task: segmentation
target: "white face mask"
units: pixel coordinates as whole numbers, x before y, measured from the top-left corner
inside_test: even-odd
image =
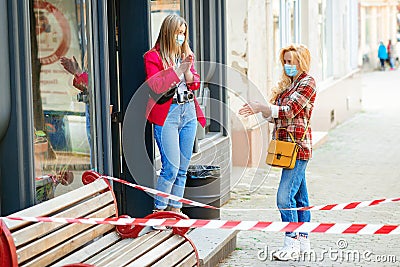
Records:
[[[185,35],[181,34],[177,34],[179,35],[176,35],[176,41],[179,46],[182,46],[183,42],[184,44],[185,39]]]

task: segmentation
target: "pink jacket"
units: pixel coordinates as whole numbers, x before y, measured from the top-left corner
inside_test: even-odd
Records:
[[[86,90],[88,86],[88,73],[86,72],[82,72],[82,73],[74,75],[73,84],[73,86],[82,91]]]
[[[153,90],[157,95],[168,91],[173,86],[177,84],[180,80],[172,68],[164,69],[162,61],[159,52],[159,45],[156,44],[154,48],[148,51],[144,56],[144,60],[146,75],[146,80],[151,90]],[[150,122],[161,126],[164,125],[170,107],[172,102],[172,98],[163,104],[157,104],[152,97],[149,98],[146,110],[146,117]],[[200,88],[200,77],[193,65],[190,70],[194,76],[194,81],[186,84],[189,90],[196,90]],[[197,118],[200,124],[204,127],[206,123],[206,120],[202,111],[195,97],[194,101],[196,109]]]

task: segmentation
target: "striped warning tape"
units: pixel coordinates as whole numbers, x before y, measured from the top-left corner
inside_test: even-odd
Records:
[[[142,186],[128,182],[124,180],[113,177],[107,176],[101,176],[98,178],[105,179],[106,179],[121,183],[139,190],[146,192],[169,199],[175,200],[175,201],[194,206],[207,208],[212,209],[219,209],[219,208],[191,200],[170,194],[154,189],[143,186]]]
[[[232,211],[251,211],[258,210],[262,211],[273,210],[280,210],[277,208],[249,209],[218,208],[210,205],[205,204],[177,196],[159,191],[158,190],[134,184],[118,178],[107,176],[100,176],[100,178],[110,180],[121,183],[139,190],[143,191],[159,196],[177,201],[186,204],[194,206],[212,209],[216,209]],[[281,209],[282,210],[317,211],[343,210],[347,210],[365,207],[374,206],[386,203],[400,202],[400,198],[383,198],[367,201],[360,201],[345,203],[337,204],[333,204],[313,206],[293,208]]]
[[[373,235],[377,234],[390,235],[396,235],[400,234],[400,225],[376,224],[337,223],[294,222],[276,222],[252,221],[209,220],[187,219],[155,219],[133,218],[66,218],[44,217],[24,217],[9,216],[0,218],[5,219],[36,222],[68,223],[91,224],[105,224],[120,225],[124,226],[129,225],[152,226],[182,227],[189,228],[225,229],[252,231],[277,232],[304,232],[315,233],[338,234],[366,234]]]

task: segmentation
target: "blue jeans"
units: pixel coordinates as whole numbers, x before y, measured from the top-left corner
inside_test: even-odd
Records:
[[[281,178],[277,194],[277,205],[279,209],[305,207],[309,206],[308,194],[307,190],[305,172],[308,161],[306,160],[296,160],[295,168],[291,169],[282,169]],[[311,216],[310,211],[282,210],[280,210],[282,222],[310,222]],[[297,233],[291,232],[286,232],[286,236],[295,237]],[[299,234],[307,236],[309,233],[301,233]]]
[[[89,145],[90,153],[90,164],[92,170],[92,151],[91,136],[91,132],[90,115],[90,107],[89,103],[86,103],[85,105],[85,109],[86,127],[86,132]]]
[[[88,103],[86,104],[85,105],[85,111],[86,127],[86,131],[88,142],[91,149],[91,133],[90,116],[90,107]]]
[[[161,156],[162,167],[155,188],[160,191],[178,196],[183,198],[185,186],[187,170],[191,159],[197,126],[197,120],[194,102],[190,102],[180,105],[176,104],[172,104],[165,122],[163,126],[154,125],[154,134]],[[168,204],[168,199],[159,196],[155,196],[155,209],[165,209],[168,205],[175,208],[182,208],[182,203],[170,199]]]

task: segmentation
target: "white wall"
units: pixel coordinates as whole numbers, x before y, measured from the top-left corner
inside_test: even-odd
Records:
[[[266,11],[265,9],[266,5],[264,0],[248,0],[248,13],[247,17],[248,25],[248,62],[250,62],[248,70],[248,77],[256,86],[260,93],[266,96],[267,94],[266,82],[267,66],[267,41],[266,30],[267,26],[266,19]],[[257,92],[249,91],[248,96],[250,99],[255,98],[259,98],[260,96]]]
[[[358,66],[358,17],[357,0],[344,0],[338,1],[332,0],[328,0],[325,12],[320,15],[318,2],[314,0],[303,0],[301,3],[301,42],[309,47],[312,57],[312,62],[311,73],[319,82],[331,78],[339,78],[345,76]],[[333,68],[332,75],[327,74],[329,68]],[[328,50],[332,49],[332,55],[330,58]],[[332,24],[326,27],[325,22]],[[328,29],[332,27],[332,32]],[[325,43],[325,37],[328,41]]]
[[[262,0],[231,0],[227,2],[227,62],[228,66],[227,83],[229,90],[230,104],[233,113],[238,110],[243,103],[249,99],[264,101],[267,94],[267,64],[268,60],[267,37],[267,28],[266,1]],[[232,129],[243,127],[243,123],[247,127],[252,127],[258,122],[253,119],[244,119],[239,122],[235,114],[231,117]]]
[[[234,165],[249,166],[259,166],[264,162],[265,146],[269,143],[268,126],[260,116],[256,116],[245,118],[238,116],[237,112],[244,103],[249,100],[257,100],[266,102],[269,75],[267,75],[271,70],[268,61],[271,51],[267,48],[272,41],[267,39],[267,33],[271,30],[266,28],[273,24],[266,21],[273,19],[267,15],[267,0],[230,0],[226,2],[227,6],[227,59],[228,67],[227,80],[229,101],[232,145],[232,156]],[[260,130],[260,122],[262,125]]]
[[[359,22],[358,17],[359,19],[359,13],[358,2],[349,0],[349,8],[350,6],[349,14],[350,22],[349,20],[350,25],[349,26],[350,30],[349,34],[350,44],[349,50],[350,48],[350,69],[354,69],[360,66],[360,63],[358,59],[359,43]]]
[[[323,65],[322,60],[320,47],[321,47],[321,41],[318,27],[319,29],[320,18],[318,12],[318,6],[316,1],[312,0],[305,0],[301,2],[301,32],[300,34],[301,38],[301,42],[307,46],[312,56],[312,64],[310,72],[316,80],[322,80]]]
[[[358,50],[358,43],[354,40],[354,36],[358,36],[358,30],[355,26],[358,22],[356,10],[353,9],[356,0],[347,0],[345,1],[333,1],[333,34],[332,38],[333,44],[333,59],[335,59],[334,66],[334,72],[333,74],[334,78],[339,78],[345,76],[358,66],[353,66],[354,56],[356,62],[358,53],[353,54],[355,50]]]

